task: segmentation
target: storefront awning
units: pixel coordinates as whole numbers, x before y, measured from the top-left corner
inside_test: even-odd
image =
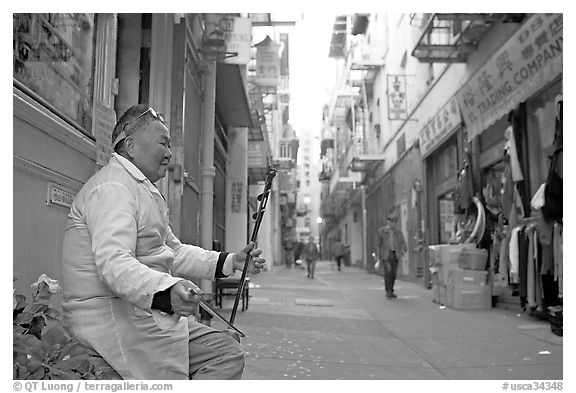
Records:
[[[222,121],[225,126],[238,127],[253,127],[251,112],[243,78],[238,65],[233,64],[217,63],[216,86],[216,110]]]

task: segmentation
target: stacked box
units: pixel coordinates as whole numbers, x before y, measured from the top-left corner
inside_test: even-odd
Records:
[[[434,267],[438,273],[438,282],[445,285],[447,284],[449,271],[459,267],[459,252],[464,248],[475,248],[475,244],[471,243],[466,243],[462,244],[445,244],[429,246],[429,266]]]
[[[484,286],[488,284],[488,272],[483,270],[473,270],[456,268],[449,271],[447,285],[475,285]]]
[[[484,270],[486,267],[488,259],[488,254],[487,250],[483,249],[467,249],[469,248],[461,250],[459,257],[459,261],[460,267],[464,269],[475,270]]]
[[[447,306],[454,309],[490,309],[492,306],[491,292],[490,287],[486,285],[464,284],[456,284],[447,286]]]

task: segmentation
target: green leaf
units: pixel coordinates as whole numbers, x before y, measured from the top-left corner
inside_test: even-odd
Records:
[[[27,364],[27,368],[31,374],[35,372],[41,367],[43,367],[41,361],[33,359],[31,359]]]
[[[46,373],[44,367],[41,367],[27,377],[25,378],[28,380],[39,380],[43,379]]]
[[[45,356],[46,360],[49,364],[53,364],[59,356],[61,351],[61,345],[59,344],[54,344],[48,349],[46,357]]]
[[[24,311],[15,318],[17,319],[13,322],[20,325],[26,324],[29,324],[32,320],[34,316],[33,314],[27,311]]]
[[[45,330],[42,336],[42,341],[49,346],[56,344],[60,344],[62,347],[67,344],[69,340],[67,335],[64,329],[61,326],[57,325]]]
[[[21,379],[19,380],[26,379],[30,374],[26,367],[21,364],[16,364],[16,371],[17,375],[16,379]]]
[[[16,310],[24,308],[26,305],[26,297],[22,295],[18,294],[14,296],[16,297],[17,303]]]
[[[37,304],[33,304],[30,311],[32,313],[36,316],[41,314],[49,307],[48,304],[35,303]]]
[[[41,338],[43,329],[46,324],[46,319],[42,316],[35,316],[32,320],[30,324],[29,332],[28,333],[37,336],[35,337]]]
[[[34,336],[29,334],[21,336],[21,341],[25,348],[24,348],[27,355],[30,355],[34,357],[38,360],[41,360],[44,356],[45,353],[42,348],[41,342]]]
[[[55,320],[59,320],[61,317],[61,315],[59,311],[53,308],[48,307],[44,312],[44,315],[49,318]]]
[[[54,374],[51,379],[58,380],[78,380],[82,378],[77,374],[75,372],[60,370],[61,372],[58,374]]]

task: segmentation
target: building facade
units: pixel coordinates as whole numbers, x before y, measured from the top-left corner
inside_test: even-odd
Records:
[[[245,245],[249,238],[252,222],[250,216],[257,208],[256,197],[261,190],[251,186],[263,181],[267,166],[273,162],[271,140],[276,140],[277,124],[266,128],[272,114],[265,113],[261,105],[263,94],[249,68],[249,63],[254,60],[252,30],[273,23],[267,14],[13,14],[13,151],[14,241],[13,272],[18,292],[27,293],[30,285],[43,273],[59,280],[61,276],[61,249],[69,206],[75,195],[87,179],[106,163],[111,150],[111,133],[117,118],[133,104],[147,102],[164,116],[170,132],[173,157],[167,175],[156,184],[168,203],[172,230],[184,242],[233,251]],[[259,243],[272,261],[276,245],[271,237]],[[267,213],[267,228],[278,228],[277,217],[273,211]],[[211,282],[200,282],[207,294],[212,293]],[[270,204],[278,206],[279,195],[271,195]],[[250,144],[259,143],[257,151],[250,151]]]
[[[370,272],[374,262],[367,257],[374,249],[373,235],[392,211],[398,215],[408,246],[407,256],[400,263],[399,276],[430,287],[429,245],[470,242],[470,222],[474,223],[479,213],[472,203],[474,196],[480,201],[486,217],[481,236],[472,240],[498,258],[494,239],[508,241],[513,228],[529,226],[538,220],[540,212],[531,206],[532,199],[548,177],[551,151],[558,150],[558,122],[562,122],[562,55],[563,51],[562,14],[353,14],[336,17],[329,54],[340,66],[341,74],[335,85],[332,101],[325,112],[326,121],[323,156],[326,170],[320,173],[325,183],[321,210],[335,228],[345,226],[347,213],[337,207],[356,204],[362,213],[364,267]],[[525,277],[513,280],[502,280],[492,293],[500,302],[526,307],[526,284]],[[554,304],[561,295],[562,281],[557,267],[553,273],[543,274],[549,304]],[[343,191],[331,185],[345,182],[345,169],[359,173],[361,177]],[[521,175],[509,180],[511,145]],[[340,151],[343,130],[345,147],[356,152],[344,160]],[[491,258],[491,274],[502,275]],[[507,195],[515,195],[513,215]],[[332,237],[329,224],[322,236]],[[553,227],[561,232],[561,221]]]

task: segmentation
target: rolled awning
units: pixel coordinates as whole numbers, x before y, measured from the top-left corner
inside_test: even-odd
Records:
[[[251,127],[253,126],[248,98],[245,87],[244,81],[238,65],[232,64],[218,63],[216,77],[216,111],[225,126],[238,127]]]

